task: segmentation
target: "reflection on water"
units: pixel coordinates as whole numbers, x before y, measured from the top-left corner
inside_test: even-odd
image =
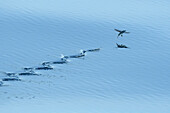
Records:
[[[134,0],[126,1],[113,1],[109,0],[105,1],[88,1],[90,0],[83,1],[71,0],[66,3],[60,0],[56,1],[52,0],[48,1],[44,0],[43,2],[39,0],[35,1],[30,0],[26,2],[21,0],[16,1],[9,0],[5,1],[0,1],[0,49],[1,53],[0,58],[1,63],[0,67],[0,71],[15,72],[21,72],[23,67],[40,65],[44,61],[54,61],[60,57],[60,54],[69,55],[78,53],[80,49],[85,49],[102,48],[99,52],[92,53],[88,52],[84,59],[72,59],[69,63],[61,65],[54,65],[55,70],[42,71],[36,70],[43,75],[37,76],[22,77],[20,82],[5,82],[5,87],[0,87],[1,103],[0,108],[3,108],[3,113],[9,112],[6,107],[16,110],[18,113],[24,111],[33,112],[29,108],[35,105],[38,108],[47,107],[51,109],[46,112],[53,112],[57,111],[61,112],[94,112],[98,113],[99,111],[106,112],[119,112],[123,113],[140,111],[150,113],[169,112],[169,100],[170,92],[169,88],[170,84],[169,69],[170,44],[169,31],[170,27],[169,20],[169,1],[138,1]],[[123,37],[117,38],[117,32],[114,31],[115,27],[117,29],[130,31],[130,34],[125,34]],[[116,43],[125,45],[129,47],[128,49],[122,48],[117,48]],[[43,109],[37,109],[37,112],[43,112]],[[23,106],[17,107],[19,103],[23,103]],[[10,107],[12,103],[15,107]],[[69,109],[65,109],[66,105]],[[0,75],[1,78],[5,76]]]

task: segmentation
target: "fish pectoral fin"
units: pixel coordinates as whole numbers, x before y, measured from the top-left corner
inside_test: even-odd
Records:
[[[114,31],[121,32],[121,31],[117,29],[113,29],[116,30]]]

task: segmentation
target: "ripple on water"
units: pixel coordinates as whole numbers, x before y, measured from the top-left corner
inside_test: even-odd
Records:
[[[85,58],[75,59],[70,59],[69,64],[59,65],[54,65],[55,69],[50,71],[35,71],[42,74],[41,76],[31,76],[21,77],[22,80],[18,82],[5,82],[3,83],[9,87],[0,87],[2,98],[1,101],[12,102],[22,102],[18,99],[28,99],[34,97],[43,102],[48,100],[53,103],[61,101],[68,104],[73,102],[80,106],[86,104],[77,104],[80,100],[85,103],[89,100],[93,100],[93,104],[95,105],[96,101],[101,101],[97,104],[110,103],[118,103],[124,107],[129,103],[139,104],[141,102],[146,103],[154,109],[157,109],[151,105],[156,102],[158,106],[165,105],[162,109],[167,108],[170,93],[169,88],[169,64],[170,48],[169,44],[170,40],[168,31],[169,27],[169,12],[168,1],[157,1],[153,2],[149,1],[142,1],[131,0],[130,2],[124,1],[125,5],[120,1],[112,5],[116,7],[110,7],[109,2],[107,4],[109,8],[102,8],[103,12],[99,7],[103,2],[95,6],[97,8],[88,13],[91,17],[85,18],[83,14],[80,10],[69,11],[65,8],[64,14],[72,15],[71,17],[59,15],[56,16],[56,9],[52,10],[54,7],[44,10],[48,14],[43,14],[38,11],[40,9],[34,6],[30,9],[28,6],[13,6],[15,10],[22,9],[22,12],[14,12],[3,7],[2,8],[6,13],[2,13],[0,20],[1,27],[0,28],[0,49],[1,53],[0,57],[1,65],[0,64],[1,71],[20,72],[24,66],[36,66],[45,61],[54,61],[60,57],[60,54],[70,55],[79,53],[80,49],[86,49],[101,48],[100,52],[88,52]],[[126,29],[132,33],[126,34],[117,40],[117,34],[114,30],[115,28],[120,29]],[[125,44],[130,48],[128,49],[124,49],[116,48],[116,43]],[[124,7],[120,11],[118,10],[121,3]],[[161,7],[158,14],[156,11],[160,8],[157,7]],[[0,75],[1,79],[5,76],[4,75]],[[135,6],[139,6],[138,10]],[[145,10],[148,10],[146,14]],[[2,92],[8,92],[7,94]]]

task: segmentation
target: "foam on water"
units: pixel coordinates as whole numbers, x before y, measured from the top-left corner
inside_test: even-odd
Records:
[[[55,61],[60,58],[60,54],[68,55],[77,54],[82,49],[84,50],[96,48],[101,48],[100,52],[88,52],[84,58],[75,59],[71,59],[68,64],[53,65],[54,70],[42,71],[38,70],[37,73],[43,74],[39,76],[21,76],[21,81],[4,82],[3,86],[0,86],[0,108],[3,113],[8,113],[12,110],[18,113],[35,113],[58,112],[73,113],[77,112],[86,113],[112,112],[131,113],[157,113],[164,112],[168,113],[170,109],[169,70],[170,58],[169,45],[170,41],[169,32],[170,27],[169,20],[169,1],[151,1],[138,1],[134,0],[126,1],[114,1],[110,0],[92,1],[87,0],[85,1],[71,0],[66,2],[59,0],[42,1],[38,0],[35,1],[31,0],[27,1],[19,0],[16,1],[10,0],[0,1],[0,49],[1,53],[0,58],[0,71],[11,72],[23,72],[22,68],[28,66],[38,66],[44,61]],[[113,31],[116,29],[125,29],[131,33],[123,36],[117,39],[117,32]],[[116,48],[116,43],[125,45],[129,47],[128,49]],[[6,75],[1,74],[0,79]],[[36,109],[31,109],[36,106]]]

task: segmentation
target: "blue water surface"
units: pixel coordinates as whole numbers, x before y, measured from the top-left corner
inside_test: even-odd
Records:
[[[67,64],[59,65],[52,65],[56,68],[51,71],[35,71],[43,75],[39,76],[21,76],[22,81],[12,82],[4,82],[4,85],[0,87],[0,108],[2,113],[31,113],[170,113],[170,73],[169,69],[170,59],[170,19],[169,7],[170,1],[166,0],[145,0],[141,1],[135,0],[84,0],[71,0],[67,1],[59,0],[6,0],[4,1],[0,0],[0,63],[0,71],[3,72],[23,72],[22,68],[26,66],[38,66],[44,61],[54,61],[60,58],[60,54],[70,55],[79,53],[80,49],[85,49],[101,48],[100,52],[94,52],[88,53],[84,58],[76,59],[68,59],[71,61]],[[117,33],[114,28],[122,30],[126,29],[131,34],[124,34],[123,37],[117,38]],[[129,47],[128,49],[116,48],[116,43],[125,45]],[[0,80],[5,76],[1,73]]]

